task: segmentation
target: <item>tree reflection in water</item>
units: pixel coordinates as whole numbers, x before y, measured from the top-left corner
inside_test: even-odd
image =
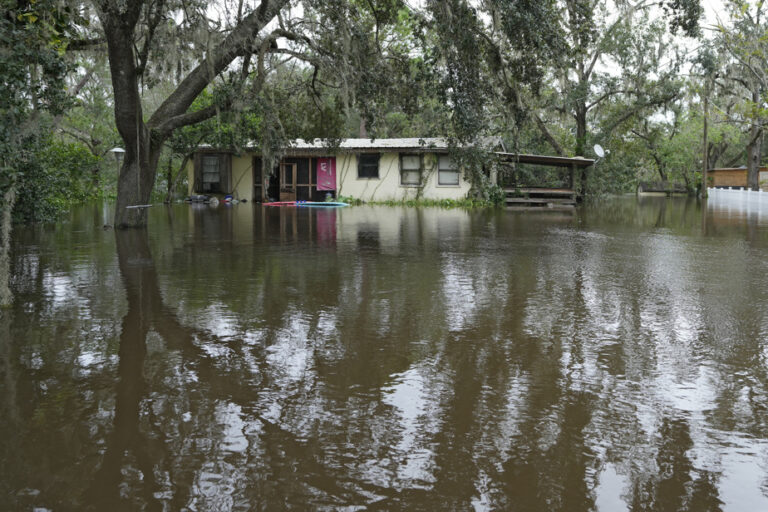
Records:
[[[0,319],[0,456],[0,509],[255,510],[363,508],[373,510],[733,510],[744,486],[744,504],[762,503],[763,439],[767,437],[765,344],[768,322],[759,306],[768,302],[768,286],[747,272],[768,245],[762,225],[729,227],[721,218],[708,219],[705,235],[696,203],[647,201],[557,217],[507,215],[502,213],[361,208],[324,216],[291,210],[181,208],[153,218],[154,231],[106,232],[80,226],[19,237],[16,267],[18,303]],[[729,261],[727,275],[702,278],[701,253]]]
[[[145,508],[161,510],[169,497],[172,509],[181,509],[197,502],[206,506],[233,506],[236,495],[246,489],[235,489],[234,484],[248,479],[249,468],[236,466],[228,459],[221,415],[227,415],[225,404],[235,405],[237,411],[255,422],[249,426],[257,431],[260,445],[265,447],[256,466],[267,465],[273,474],[268,480],[257,474],[246,487],[256,487],[250,497],[258,500],[262,491],[269,490],[265,497],[293,493],[287,500],[298,502],[308,499],[307,491],[352,501],[357,495],[337,485],[329,468],[322,466],[322,448],[296,436],[251,410],[257,400],[258,390],[239,387],[243,381],[237,371],[237,364],[230,366],[219,362],[202,348],[225,344],[242,359],[243,345],[222,340],[210,333],[182,325],[173,311],[164,303],[145,229],[115,232],[120,274],[125,288],[128,306],[121,328],[113,429],[107,441],[101,464],[84,496],[86,503],[96,510],[113,510],[121,504],[126,509]],[[164,362],[175,366],[161,371],[186,373],[172,392],[164,374],[154,375],[146,368],[147,340],[152,331],[162,338],[169,355]],[[235,474],[227,475],[231,486],[209,487],[202,481],[217,460]],[[172,393],[189,407],[189,411],[178,408],[179,403],[160,396],[163,392]],[[303,485],[292,489],[290,481],[297,477],[292,473],[300,466]],[[263,354],[251,354],[259,359],[264,364]],[[189,465],[197,459],[199,466]],[[280,490],[268,488],[280,485]]]

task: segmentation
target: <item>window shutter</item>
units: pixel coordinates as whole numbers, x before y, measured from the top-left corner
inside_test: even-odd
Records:
[[[202,193],[202,156],[199,152],[195,152],[193,161],[194,171],[194,176],[193,191],[196,193]]]
[[[260,157],[254,156],[252,159],[252,166],[254,190],[252,199],[259,201],[264,200],[265,196],[263,188],[264,182],[263,175],[262,162]]]

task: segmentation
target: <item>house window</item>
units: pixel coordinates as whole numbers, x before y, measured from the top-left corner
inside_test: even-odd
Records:
[[[219,155],[204,155],[202,158],[202,192],[221,193],[221,183],[220,160]]]
[[[379,179],[379,162],[380,154],[360,154],[358,157],[358,178],[373,179]]]
[[[199,153],[195,155],[195,180],[194,189],[196,193],[203,194],[227,194],[232,193],[231,186],[231,155],[227,153]]]
[[[419,186],[421,183],[422,158],[418,155],[400,155],[401,185],[406,186]]]
[[[438,158],[438,185],[455,186],[459,186],[459,168],[451,157],[447,155],[440,155]]]

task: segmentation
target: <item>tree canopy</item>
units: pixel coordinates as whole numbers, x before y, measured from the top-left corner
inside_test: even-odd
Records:
[[[239,150],[247,144],[259,144],[267,172],[289,139],[321,137],[332,144],[344,136],[447,136],[458,145],[481,135],[501,135],[510,147],[527,152],[589,156],[595,142],[613,149],[611,158],[582,185],[588,195],[626,189],[643,180],[677,181],[692,189],[697,186],[703,151],[695,151],[696,132],[702,128],[704,96],[712,104],[707,115],[713,136],[705,150],[712,164],[748,164],[752,178],[761,161],[764,92],[761,61],[765,20],[763,2],[729,0],[727,18],[720,20],[715,31],[701,31],[702,5],[698,0],[560,0],[508,2],[455,0],[412,3],[399,0],[333,1],[293,0],[222,0],[213,4],[197,0],[90,1],[11,2],[17,27],[43,17],[35,12],[55,12],[57,17],[39,25],[51,40],[45,45],[26,45],[17,62],[34,63],[22,105],[32,114],[46,110],[30,104],[72,107],[48,117],[53,146],[65,152],[83,147],[95,158],[69,177],[86,187],[67,201],[114,193],[112,162],[103,158],[115,144],[127,150],[117,179],[116,226],[144,225],[144,211],[124,207],[149,202],[158,188],[169,201],[185,176],[180,170],[197,144],[207,143]],[[682,144],[689,150],[681,153],[669,149]],[[49,162],[64,162],[67,156],[49,157]],[[36,99],[32,79],[43,93]],[[43,85],[54,75],[58,83]],[[49,73],[54,62],[61,72]]]

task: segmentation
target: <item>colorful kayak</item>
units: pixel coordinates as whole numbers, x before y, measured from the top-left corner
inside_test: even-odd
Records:
[[[299,207],[343,207],[348,206],[348,203],[340,202],[328,202],[306,201],[282,201],[278,202],[274,202],[262,203],[263,206],[276,206]]]

